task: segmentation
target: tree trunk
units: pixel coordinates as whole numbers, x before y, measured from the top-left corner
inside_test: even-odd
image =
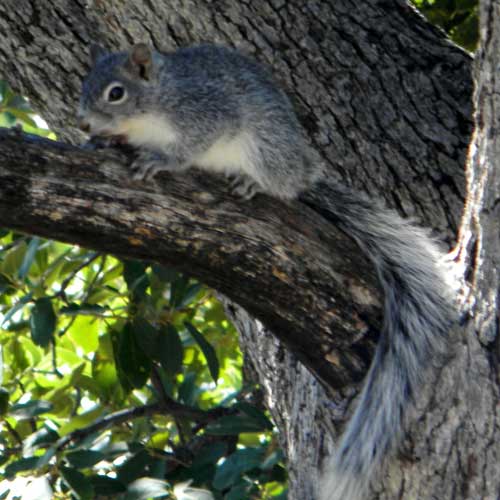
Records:
[[[454,242],[467,190],[463,170],[471,126],[471,58],[427,23],[405,1],[311,1],[206,2],[202,0],[95,2],[54,0],[49,8],[42,0],[5,0],[0,7],[0,58],[6,78],[16,90],[28,97],[61,138],[76,141],[82,139],[73,124],[81,79],[88,66],[88,45],[95,40],[115,49],[139,41],[152,42],[159,50],[205,41],[234,45],[273,67],[276,75],[293,99],[301,121],[335,176],[374,196],[381,196],[403,215],[416,217],[449,246]],[[482,51],[476,71],[479,84],[476,96],[478,126],[467,183],[471,194],[462,232],[459,260],[463,274],[469,270],[473,280],[465,289],[466,333],[456,332],[453,355],[420,400],[401,456],[396,457],[379,483],[374,485],[379,498],[496,498],[499,489],[496,423],[498,334],[498,261],[499,182],[493,167],[495,137],[487,132],[495,126],[494,104],[498,47],[498,6],[485,0],[483,7]],[[198,260],[197,274],[247,309],[249,313],[232,303],[226,306],[239,328],[245,353],[266,393],[268,406],[281,433],[282,444],[289,460],[290,500],[313,499],[319,470],[326,453],[330,453],[367,364],[342,378],[341,391],[330,351],[348,338],[347,330],[321,325],[321,312],[328,313],[329,300],[311,301],[317,309],[301,322],[297,304],[290,304],[294,312],[281,323],[266,321],[262,303],[248,303],[227,285],[234,274],[219,283],[213,279],[228,262],[221,257],[219,270]],[[306,222],[331,235],[334,228],[324,228],[312,215],[299,205],[288,209],[269,199],[258,207],[262,215],[277,212],[294,230],[293,235],[303,234]],[[228,216],[245,217],[250,221],[249,231],[259,231],[257,214],[226,199]],[[354,274],[374,298],[378,292],[368,265],[364,263]],[[174,203],[197,184],[191,176],[167,191]],[[329,297],[338,284],[327,282],[333,271],[326,273],[315,291]],[[114,240],[115,247],[127,253],[133,245],[125,228],[123,240]],[[169,247],[165,258],[180,264],[187,253]],[[108,187],[116,181],[89,178],[86,184],[88,199],[92,199],[92,182]],[[355,323],[352,309],[344,298],[341,319]],[[330,263],[351,252],[352,247],[333,250]],[[4,180],[33,175],[22,169],[5,174]],[[204,214],[189,211],[200,234]],[[322,348],[301,344],[301,337],[312,335]],[[377,326],[377,312],[372,308],[367,312],[369,325]],[[32,187],[32,193],[45,183],[43,170]],[[302,241],[315,245],[313,233],[305,231]],[[46,223],[43,234],[55,237],[60,235]],[[323,385],[297,361],[305,360]],[[45,199],[32,209],[53,209]],[[84,202],[79,208],[81,216],[90,213]],[[218,182],[207,183],[221,197]],[[67,178],[76,190],[83,181]],[[159,258],[143,249],[140,257]],[[319,254],[327,255],[325,241]],[[290,291],[300,283],[289,281]],[[356,262],[366,262],[357,252]],[[303,291],[306,295],[307,281],[302,280]],[[294,292],[286,291],[284,297],[294,297]],[[295,334],[287,327],[296,324]],[[312,267],[314,257],[305,263]]]
[[[457,399],[455,405],[454,425],[450,429],[456,437],[454,445],[454,460],[461,471],[460,482],[456,481],[459,495],[464,498],[498,499],[500,492],[500,480],[498,469],[500,459],[498,402],[500,397],[498,372],[500,320],[500,279],[500,140],[496,133],[500,124],[500,117],[497,111],[500,100],[500,83],[497,77],[500,60],[500,5],[493,0],[483,0],[480,5],[480,45],[476,58],[474,72],[476,86],[474,98],[475,110],[475,130],[469,151],[467,174],[467,186],[468,196],[457,249],[457,259],[467,280],[464,284],[462,297],[465,322],[465,329],[460,343],[459,358],[455,363],[462,383],[457,384]]]

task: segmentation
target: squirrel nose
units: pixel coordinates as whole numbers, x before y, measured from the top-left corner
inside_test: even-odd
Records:
[[[83,117],[77,117],[77,126],[83,131],[88,133],[89,131],[90,133],[90,123]]]

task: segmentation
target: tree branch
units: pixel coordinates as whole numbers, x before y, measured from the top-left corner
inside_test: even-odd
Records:
[[[377,286],[371,265],[350,239],[307,207],[298,203],[286,204],[263,195],[249,202],[243,202],[229,195],[224,179],[194,171],[181,175],[160,175],[150,184],[133,182],[126,166],[128,158],[118,150],[92,151],[3,129],[0,133],[0,225],[24,232],[84,246],[123,257],[156,261],[188,273],[218,290],[245,308],[292,348],[314,373],[329,385],[343,384],[361,377],[369,359],[371,341],[360,340],[378,321]],[[332,345],[341,350],[331,351]]]
[[[160,415],[171,415],[175,417],[189,418],[204,423],[212,421],[224,415],[234,414],[234,410],[221,407],[206,411],[185,405],[170,399],[168,401],[160,403],[153,403],[137,407],[129,408],[115,412],[98,419],[88,426],[75,430],[59,439],[53,448],[60,450],[73,441],[81,440],[98,431],[102,431],[111,426],[115,426],[133,419],[147,416]]]
[[[53,449],[60,450],[67,446],[70,442],[83,439],[95,432],[101,431],[113,425],[117,425],[121,423],[127,422],[133,419],[156,414],[161,413],[160,406],[156,403],[151,404],[138,407],[129,408],[115,412],[98,419],[88,426],[75,430],[59,439]]]

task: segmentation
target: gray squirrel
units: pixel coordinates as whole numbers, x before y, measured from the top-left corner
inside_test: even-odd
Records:
[[[93,67],[84,81],[78,116],[80,128],[94,136],[106,137],[137,147],[139,154],[132,166],[136,180],[149,180],[159,171],[179,171],[193,166],[232,177],[232,191],[247,200],[260,191],[285,200],[298,199],[338,226],[358,243],[374,263],[385,294],[385,319],[378,346],[355,410],[342,436],[336,452],[327,462],[318,489],[318,500],[358,500],[367,498],[369,485],[385,459],[397,449],[408,408],[426,379],[426,369],[446,351],[446,337],[455,315],[450,294],[440,262],[440,252],[426,233],[374,201],[329,179],[319,154],[310,146],[288,98],[276,85],[268,69],[234,50],[212,45],[190,47],[163,54],[143,44],[136,44],[128,51],[110,53],[95,45],[91,50]]]

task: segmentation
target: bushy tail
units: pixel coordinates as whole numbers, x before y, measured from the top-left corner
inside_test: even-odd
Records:
[[[335,454],[325,468],[320,486],[320,500],[359,500],[365,498],[370,481],[384,459],[397,445],[401,435],[405,411],[425,381],[425,369],[444,352],[447,334],[455,315],[450,292],[440,268],[440,253],[424,231],[404,220],[395,213],[344,187],[320,182],[312,190],[300,195],[303,201],[334,223],[355,240],[375,264],[385,295],[385,313],[384,324],[374,358],[354,413],[348,424]]]

